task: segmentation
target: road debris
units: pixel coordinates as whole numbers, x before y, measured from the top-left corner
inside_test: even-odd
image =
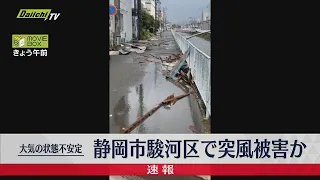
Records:
[[[177,82],[176,82],[172,79],[171,78],[167,78],[166,80],[172,83],[179,88],[184,92],[186,93],[190,92],[190,88],[186,87],[183,83]]]
[[[146,50],[151,50],[152,48],[152,42],[147,40],[140,40],[138,41],[134,41],[135,45],[140,46],[145,46],[146,48]]]
[[[139,54],[141,54],[145,52],[146,48],[146,46],[132,44],[126,43],[124,45],[129,47],[129,51],[131,52],[135,52]]]
[[[116,51],[109,51],[109,55],[127,55],[131,53],[132,52],[136,52],[134,53],[140,54],[144,53],[147,48],[146,46],[132,44],[128,43],[123,43],[125,44],[121,44],[120,49]]]
[[[136,45],[128,43],[126,43],[124,44],[134,49],[146,50],[146,46]]]
[[[119,55],[119,51],[109,51],[109,55],[111,56],[115,55]]]
[[[171,43],[175,40],[169,39],[171,40],[163,40],[156,42],[153,43],[153,46],[160,46],[165,47],[170,45],[170,43]]]
[[[134,41],[137,43],[151,43],[147,40],[137,40],[139,41]]]
[[[190,92],[176,97],[174,97],[174,94],[172,94],[169,96],[163,101],[157,105],[152,109],[144,115],[141,117],[135,122],[127,128],[123,128],[123,133],[129,133],[133,130],[139,125],[143,122],[149,117],[154,114],[154,112],[158,110],[160,107],[164,106],[169,105],[171,106],[175,104],[175,102],[193,93],[194,92]]]
[[[121,55],[127,55],[132,52],[128,51],[127,51],[123,49],[120,49],[119,52]]]
[[[190,47],[185,53],[184,55],[183,53],[183,57],[182,55],[173,69],[170,74],[171,78],[175,79],[176,78],[176,74],[178,74],[180,70],[184,65],[186,62],[187,56],[188,58],[190,51]]]
[[[196,93],[193,93],[194,96],[198,102],[199,110],[203,117],[203,119],[202,123],[206,124],[205,127],[205,132],[207,133],[209,132],[210,134],[210,129],[207,127],[210,127],[210,123],[205,117],[205,107],[202,101],[201,100],[200,94],[197,88],[192,79],[192,77],[189,78],[187,74],[189,72],[181,68],[178,74],[177,73],[177,78],[174,84],[181,89],[183,89],[181,84],[185,84],[188,88],[185,89],[189,89],[184,92],[188,92],[188,90],[190,90]],[[168,80],[172,82],[173,80],[171,77],[167,77],[167,81]],[[196,129],[190,129],[192,130],[196,133]]]
[[[175,65],[175,63],[162,63],[162,70],[165,71],[171,71]]]
[[[155,63],[159,63],[161,62],[164,67],[161,69],[164,71],[169,71],[174,67],[175,63],[182,55],[182,53],[160,53],[159,55],[151,54],[146,54],[144,53],[146,48],[146,46],[139,45],[135,44],[127,44],[129,43],[125,44],[128,45],[132,48],[131,51],[134,52],[135,50],[136,54],[133,59],[134,59],[134,62],[139,63],[148,63],[152,62]],[[169,68],[167,67],[168,65],[169,67]]]

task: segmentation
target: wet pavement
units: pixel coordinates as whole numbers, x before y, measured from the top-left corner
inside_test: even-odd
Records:
[[[139,63],[135,61],[136,53],[131,53],[128,55],[111,56],[110,63],[110,102],[109,106],[110,116],[110,133],[121,133],[121,128],[126,128],[133,123],[140,117],[146,113],[170,95],[174,93],[175,97],[186,93],[171,82],[165,79],[162,73],[162,67],[161,63],[148,62],[146,63]],[[168,109],[162,107],[130,133],[182,133],[186,134],[194,132],[189,127],[190,125],[195,127],[201,132],[205,131],[201,123],[202,117],[198,105],[194,96],[191,95],[176,102],[177,103]],[[162,55],[166,56],[175,53],[179,53],[178,48],[170,32],[163,33],[163,38],[169,41],[167,46],[153,46],[151,50],[147,51],[143,54],[152,54],[158,56]]]
[[[188,40],[196,47],[202,51],[210,57],[211,57],[211,41],[208,41],[202,38],[196,36],[194,37],[193,37],[189,39]],[[189,35],[191,34],[184,33],[178,33],[180,34],[185,37],[191,36]]]

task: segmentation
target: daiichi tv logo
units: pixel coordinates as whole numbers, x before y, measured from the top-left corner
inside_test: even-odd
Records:
[[[60,13],[51,13],[51,9],[21,9],[18,14],[16,18],[23,18],[36,19],[53,20],[57,20],[60,15]]]

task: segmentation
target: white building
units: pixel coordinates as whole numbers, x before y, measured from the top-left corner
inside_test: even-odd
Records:
[[[120,13],[120,30],[121,42],[128,42],[132,40],[132,36],[133,32],[132,27],[132,0],[119,0],[120,2],[120,11],[118,8],[117,13]],[[115,38],[115,17],[113,16],[109,16],[110,20],[109,18],[110,42],[112,42]],[[114,5],[115,0],[110,0],[109,3],[113,5]]]
[[[144,10],[154,17],[155,19],[156,11],[155,0],[141,0],[142,5],[143,3]]]
[[[121,35],[121,42],[128,42],[132,40],[133,29],[132,26],[132,0],[120,0],[120,21],[121,31],[120,29]]]
[[[210,12],[202,12],[202,21],[205,21],[210,20],[211,15]]]

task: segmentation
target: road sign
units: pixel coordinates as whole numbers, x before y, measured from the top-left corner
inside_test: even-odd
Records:
[[[110,4],[109,7],[109,12],[110,16],[114,16],[117,12],[117,9],[114,5]]]

